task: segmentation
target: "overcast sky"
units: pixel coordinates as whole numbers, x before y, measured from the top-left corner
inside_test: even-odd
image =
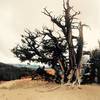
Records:
[[[25,28],[28,28],[33,31],[36,28],[41,28],[42,26],[47,24],[50,25],[49,18],[41,13],[42,10],[43,12],[43,8],[46,7],[50,10],[54,11],[54,12],[56,15],[61,13],[62,11],[62,1],[64,0],[0,0],[0,62],[13,63],[17,63],[18,61],[10,51],[14,46],[19,43],[20,39],[20,34],[22,34],[23,33]],[[100,37],[100,27],[99,29],[100,23],[100,0],[70,0],[72,5],[74,6],[76,10],[80,10],[81,12],[80,19],[81,19],[83,23],[88,24],[91,28],[91,30],[87,28],[85,28],[84,32],[84,36],[85,40],[84,40],[86,45],[85,46],[86,49],[90,50],[98,46],[97,42]]]

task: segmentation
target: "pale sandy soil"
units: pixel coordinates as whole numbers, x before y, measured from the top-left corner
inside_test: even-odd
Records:
[[[59,85],[49,83],[41,81],[31,81],[31,79],[22,79],[24,80],[19,80],[7,82],[0,84],[0,100],[100,100],[100,86],[98,85],[83,85],[82,84],[81,89],[80,89],[76,87],[72,88],[71,86]]]

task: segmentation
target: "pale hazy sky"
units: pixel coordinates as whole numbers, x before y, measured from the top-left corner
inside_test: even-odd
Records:
[[[33,31],[36,28],[40,28],[44,25],[48,24],[48,26],[50,25],[49,18],[42,14],[41,11],[43,11],[43,8],[46,7],[50,10],[55,11],[53,12],[57,15],[62,12],[62,1],[64,0],[0,0],[0,62],[13,63],[17,63],[18,61],[10,51],[18,42],[19,44],[20,38],[20,34],[23,33],[25,28],[28,28]],[[81,12],[80,19],[81,19],[83,23],[87,24],[91,27],[91,31],[87,28],[85,28],[84,33],[85,41],[84,39],[86,46],[85,44],[85,48],[90,50],[98,46],[97,41],[99,38],[100,40],[100,27],[99,29],[100,23],[100,0],[70,0],[72,5],[74,6],[76,10],[80,10]]]

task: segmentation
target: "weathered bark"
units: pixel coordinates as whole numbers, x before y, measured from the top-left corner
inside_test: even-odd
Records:
[[[83,52],[83,26],[81,22],[80,21],[79,28],[79,33],[78,46],[77,50],[76,59],[77,67],[81,66],[80,65],[81,60]]]

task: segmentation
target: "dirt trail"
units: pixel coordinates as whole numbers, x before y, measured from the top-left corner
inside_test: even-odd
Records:
[[[79,89],[76,87],[73,88],[69,86],[59,85],[49,83],[41,81],[31,81],[31,79],[23,79],[25,80],[20,80],[12,81],[0,84],[0,100],[100,100],[100,86],[98,85],[83,85],[82,84],[81,89]]]

